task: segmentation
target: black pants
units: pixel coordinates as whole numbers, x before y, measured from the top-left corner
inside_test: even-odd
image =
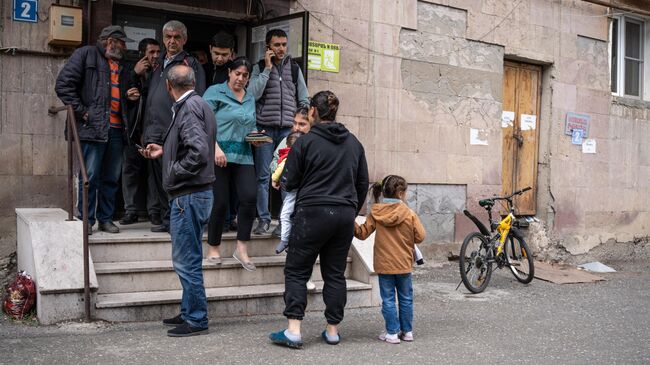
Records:
[[[239,202],[237,217],[237,240],[244,241],[250,241],[252,227],[256,211],[256,197],[257,191],[255,170],[253,165],[244,165],[229,163],[223,168],[215,166],[215,181],[213,185],[214,197],[214,201],[208,227],[208,244],[214,246],[220,245],[227,210],[230,198],[230,183],[233,182],[236,187],[236,192]]]
[[[336,325],[342,321],[347,297],[345,274],[348,254],[354,232],[355,208],[346,206],[307,206],[305,207],[296,207],[292,220],[292,228],[289,238],[289,247],[284,269],[285,279],[285,291],[284,296],[285,306],[284,315],[289,319],[303,319],[307,301],[307,294],[306,283],[310,278],[316,259],[320,254],[320,261],[321,273],[324,281],[323,298],[326,307],[325,316],[328,324]]]
[[[157,158],[159,159],[150,160],[151,171],[153,178],[151,181],[153,186],[149,186],[157,195],[159,200],[160,208],[160,215],[162,222],[163,226],[169,227],[170,223],[170,207],[169,198],[166,192],[163,187],[162,178],[162,158]]]
[[[160,213],[160,204],[157,189],[150,188],[154,183],[150,163],[140,154],[135,146],[126,146],[123,151],[122,180],[122,187],[125,212],[127,213],[139,215],[146,211],[150,215]]]

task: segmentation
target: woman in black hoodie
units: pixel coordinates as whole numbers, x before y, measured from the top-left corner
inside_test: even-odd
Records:
[[[316,259],[320,255],[321,273],[324,281],[323,298],[326,306],[325,315],[328,324],[321,337],[329,344],[338,344],[339,339],[337,327],[343,318],[347,291],[344,274],[346,267],[348,253],[354,233],[354,220],[365,199],[369,184],[367,164],[363,147],[354,135],[349,132],[345,126],[335,120],[339,104],[338,98],[331,91],[321,91],[314,96],[310,103],[309,118],[313,125],[310,133],[297,140],[288,156],[285,166],[286,191],[297,190],[297,195],[292,230],[289,239],[289,247],[285,265],[285,307],[284,314],[289,322],[287,330],[272,333],[269,337],[276,344],[297,348],[302,346],[300,327],[307,302],[306,283],[311,275]]]

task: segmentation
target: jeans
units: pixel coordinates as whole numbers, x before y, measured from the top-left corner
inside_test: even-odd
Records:
[[[112,221],[115,207],[115,199],[122,167],[123,147],[122,132],[122,128],[109,128],[109,137],[107,142],[81,142],[81,146],[83,157],[86,167],[89,181],[88,204],[88,220],[90,227],[94,224],[96,219],[101,223]],[[79,177],[78,204],[79,218],[82,218],[83,210],[83,179]]]
[[[281,242],[288,243],[290,233],[292,228],[291,217],[294,211],[297,191],[284,192],[283,189],[284,194],[283,199],[283,204],[280,217],[281,231]]]
[[[257,181],[257,212],[260,219],[269,222],[271,221],[271,215],[269,209],[269,183],[271,174],[270,169],[270,164],[273,158],[273,153],[282,140],[291,132],[291,128],[271,127],[258,125],[258,131],[264,130],[266,134],[272,137],[274,143],[266,143],[258,147],[254,148],[255,166]]]
[[[314,264],[319,254],[321,272],[324,283],[322,295],[325,306],[325,316],[328,324],[336,325],[342,321],[347,300],[347,294],[345,274],[347,258],[354,232],[354,221],[356,214],[355,208],[351,206],[297,206],[294,212],[293,224],[289,238],[289,246],[285,264],[285,290],[284,294],[285,308],[283,314],[289,319],[303,319],[307,301],[307,291],[306,284],[312,273]]]
[[[203,228],[208,221],[213,203],[213,194],[211,190],[182,195],[170,201],[170,231],[172,242],[172,260],[174,269],[179,277],[182,288],[181,313],[182,319],[195,328],[208,328],[207,303],[203,279],[202,262],[202,244]]]
[[[413,312],[413,300],[412,274],[378,274],[380,293],[382,300],[382,312],[386,325],[386,332],[389,334],[396,334],[400,332],[408,332],[412,331]],[[399,312],[396,304],[395,295],[396,291],[398,300]]]

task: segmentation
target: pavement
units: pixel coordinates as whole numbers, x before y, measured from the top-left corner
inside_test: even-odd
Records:
[[[310,312],[303,323],[304,350],[292,350],[269,344],[267,334],[285,327],[286,323],[281,315],[220,319],[211,321],[209,335],[186,338],[172,338],[165,336],[166,329],[158,322],[134,323],[65,323],[54,326],[41,326],[32,321],[13,321],[4,316],[0,317],[0,364],[179,364],[413,364],[422,363],[445,364],[650,364],[650,313],[650,262],[604,262],[620,272],[602,275],[607,280],[596,283],[559,285],[537,280],[526,286],[518,283],[506,269],[495,272],[486,292],[473,296],[462,287],[455,289],[460,280],[456,263],[429,263],[416,269],[414,276],[415,308],[414,330],[415,342],[393,345],[377,341],[376,336],[383,330],[383,320],[379,308],[350,309],[346,311],[345,319],[340,328],[342,343],[337,346],[326,345],[319,337],[325,323],[322,313]]]

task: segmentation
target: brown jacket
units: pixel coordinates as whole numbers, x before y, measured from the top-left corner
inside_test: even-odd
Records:
[[[405,203],[378,203],[374,204],[364,224],[360,226],[355,223],[355,235],[358,239],[365,240],[376,230],[374,249],[374,271],[379,274],[403,274],[412,272],[414,248],[414,244],[423,242],[425,235],[425,231],[417,215]]]

